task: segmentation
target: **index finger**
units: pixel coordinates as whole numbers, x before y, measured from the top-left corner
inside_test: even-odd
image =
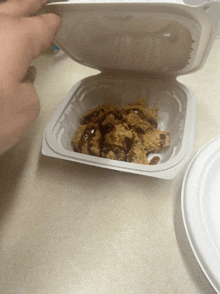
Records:
[[[1,4],[0,5],[0,13],[2,13],[13,16],[17,17],[21,17],[33,15],[38,13],[38,12],[47,1],[48,0],[7,0],[7,1]]]
[[[33,58],[36,58],[40,52],[46,49],[50,44],[61,26],[62,22],[61,18],[57,15],[52,13],[48,13],[42,15],[29,18],[25,19],[28,23],[29,31],[31,35],[33,44]]]
[[[37,57],[39,53],[48,47],[59,29],[61,25],[61,18],[54,14],[43,14],[45,15],[31,17],[14,19],[9,18],[2,19],[2,23],[4,23],[5,29],[1,31],[0,38],[0,42],[2,45],[0,48],[1,63],[0,72],[0,80],[5,80],[4,84],[15,81],[20,82],[22,81],[33,59]]]

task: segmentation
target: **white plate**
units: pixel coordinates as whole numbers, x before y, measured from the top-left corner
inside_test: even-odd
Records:
[[[188,168],[184,179],[182,191],[182,209],[183,219],[187,235],[193,251],[202,269],[215,290],[220,294],[220,136],[218,136],[203,147],[194,158]]]

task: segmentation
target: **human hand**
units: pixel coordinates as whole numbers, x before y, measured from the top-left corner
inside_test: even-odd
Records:
[[[46,2],[46,0],[9,0],[0,5],[0,154],[4,152],[17,143],[23,134],[34,122],[39,114],[40,108],[39,100],[32,84],[36,75],[36,69],[30,66],[32,60],[36,58],[42,50],[45,50],[50,44],[61,25],[61,21],[60,17],[54,14],[46,14],[39,16],[34,16]]]

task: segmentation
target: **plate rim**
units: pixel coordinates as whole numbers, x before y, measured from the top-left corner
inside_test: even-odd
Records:
[[[181,194],[181,209],[183,222],[186,234],[192,250],[196,259],[200,266],[203,272],[215,291],[219,294],[220,294],[220,281],[215,280],[215,277],[210,274],[208,269],[205,264],[207,260],[200,257],[200,255],[203,256],[198,251],[196,247],[196,240],[193,236],[193,232],[190,232],[192,228],[188,222],[187,217],[186,205],[187,199],[186,193],[187,181],[189,181],[190,175],[190,173],[192,169],[198,162],[203,153],[212,146],[218,143],[216,142],[220,142],[220,135],[216,136],[218,137],[215,137],[208,142],[195,154],[190,163],[185,173],[182,185]],[[200,249],[208,246],[211,241],[206,240],[204,245],[200,246]],[[217,149],[215,145],[214,152],[215,155],[216,151],[220,149],[220,143]],[[220,267],[220,258],[219,260],[219,269]],[[198,217],[197,215],[197,219],[198,221]],[[198,210],[199,212],[199,207]],[[204,223],[203,226],[204,228]]]

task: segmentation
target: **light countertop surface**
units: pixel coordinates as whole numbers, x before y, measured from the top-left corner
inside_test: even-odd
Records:
[[[97,73],[97,71],[77,64],[61,51],[57,55],[51,56],[42,55],[33,62],[38,71],[35,87],[41,103],[41,113],[33,127],[25,133],[20,142],[0,158],[0,293],[5,294],[139,294],[212,294],[216,293],[201,270],[190,246],[184,229],[181,212],[181,187],[187,163],[174,180],[164,180],[94,167],[45,156],[41,154],[43,132],[48,122],[60,103],[73,85],[83,78]],[[197,98],[197,121],[194,154],[210,140],[220,134],[220,40],[216,40],[204,67],[195,73],[177,79],[194,92]]]

